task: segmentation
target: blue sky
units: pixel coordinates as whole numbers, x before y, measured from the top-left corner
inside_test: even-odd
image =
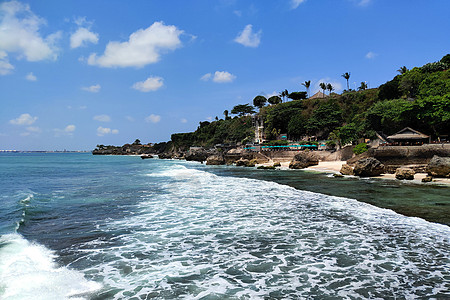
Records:
[[[395,76],[398,68],[404,65],[410,68],[438,60],[450,51],[450,1],[388,0],[286,0],[269,1],[219,0],[161,1],[139,0],[129,1],[107,0],[36,0],[32,1],[0,1],[0,149],[33,150],[92,150],[98,143],[119,145],[139,139],[144,143],[167,141],[172,133],[194,131],[200,121],[211,120],[238,104],[250,103],[257,94],[272,95],[285,89],[303,92],[302,81],[311,80],[315,91],[320,81],[331,82],[339,93],[347,84],[341,74],[351,72],[350,87],[354,88],[364,81],[374,88]]]

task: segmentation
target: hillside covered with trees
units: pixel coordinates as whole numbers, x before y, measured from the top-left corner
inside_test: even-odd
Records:
[[[280,133],[287,133],[289,140],[299,140],[312,137],[318,140],[327,140],[342,144],[354,142],[361,138],[374,138],[377,131],[388,135],[408,126],[432,136],[434,139],[450,134],[450,53],[439,61],[409,70],[405,67],[400,67],[398,76],[376,88],[368,90],[363,81],[358,91],[347,89],[341,95],[334,93],[332,85],[322,84],[323,92],[329,90],[329,95],[319,98],[308,98],[310,81],[301,84],[308,90],[290,93],[286,89],[278,96],[273,96],[267,99],[259,94],[253,101],[253,105],[260,110],[259,115],[264,119],[265,135],[268,140],[276,139]],[[255,108],[249,104],[242,104],[234,107],[231,111],[235,118],[228,117],[228,111],[224,112],[225,118],[211,122],[201,122],[196,132],[173,134],[169,144],[164,144],[164,148],[169,146],[184,149],[193,146],[212,146],[219,143],[244,143],[253,141],[254,131],[250,114],[255,113]],[[350,73],[341,75],[348,81]],[[284,103],[282,98],[293,99]]]

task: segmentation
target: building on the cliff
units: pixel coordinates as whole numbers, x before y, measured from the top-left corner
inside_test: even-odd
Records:
[[[264,121],[262,117],[260,115],[256,114],[252,116],[252,121],[255,131],[255,135],[254,142],[255,144],[259,144],[264,142]]]
[[[323,98],[327,97],[323,92],[319,91],[318,92],[313,95],[314,96],[309,97],[309,99]]]
[[[418,145],[431,142],[430,141],[430,136],[424,134],[409,127],[406,127],[395,134],[387,137],[389,140],[400,145]]]

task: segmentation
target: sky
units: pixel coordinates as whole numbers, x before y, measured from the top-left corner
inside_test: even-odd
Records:
[[[258,95],[272,96],[286,89],[290,92],[306,90],[300,83],[311,79],[311,93],[318,91],[320,82],[331,82],[338,94],[346,87],[346,80],[340,75],[350,72],[350,88],[356,88],[364,81],[372,88],[391,80],[402,65],[410,68],[439,60],[450,51],[450,0],[212,0],[132,0],[22,0],[0,2],[0,150],[92,150],[97,144],[120,145],[140,139],[142,143],[168,141],[172,133],[195,131],[200,121],[222,118],[224,110],[231,110],[235,105],[249,103]]]

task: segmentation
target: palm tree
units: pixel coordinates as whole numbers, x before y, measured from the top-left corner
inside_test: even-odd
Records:
[[[361,84],[359,88],[357,89],[362,90],[366,90],[368,86],[365,82],[361,82]]]
[[[322,82],[319,84],[320,87],[323,91],[323,97],[325,97],[325,91],[327,88],[327,84],[326,84]]]
[[[309,79],[308,81],[303,82],[305,83],[301,83],[304,87],[305,85],[306,90],[307,88],[308,97],[309,99],[309,90],[311,82]]]
[[[397,71],[401,74],[405,74],[408,70],[409,71],[407,67],[405,66],[400,67]]]
[[[334,88],[331,83],[328,83],[326,87],[326,88],[329,92],[330,97],[331,96],[331,92],[335,89]]]
[[[223,115],[224,113],[225,119],[226,121],[228,118],[229,111],[228,110],[224,110]]]
[[[346,79],[347,83],[347,90],[351,90],[349,88],[349,82],[350,74],[351,73],[347,72],[341,75],[341,76]]]
[[[287,89],[286,89],[280,93],[280,95],[283,99],[284,102],[285,98],[286,97],[290,94],[289,93]]]

